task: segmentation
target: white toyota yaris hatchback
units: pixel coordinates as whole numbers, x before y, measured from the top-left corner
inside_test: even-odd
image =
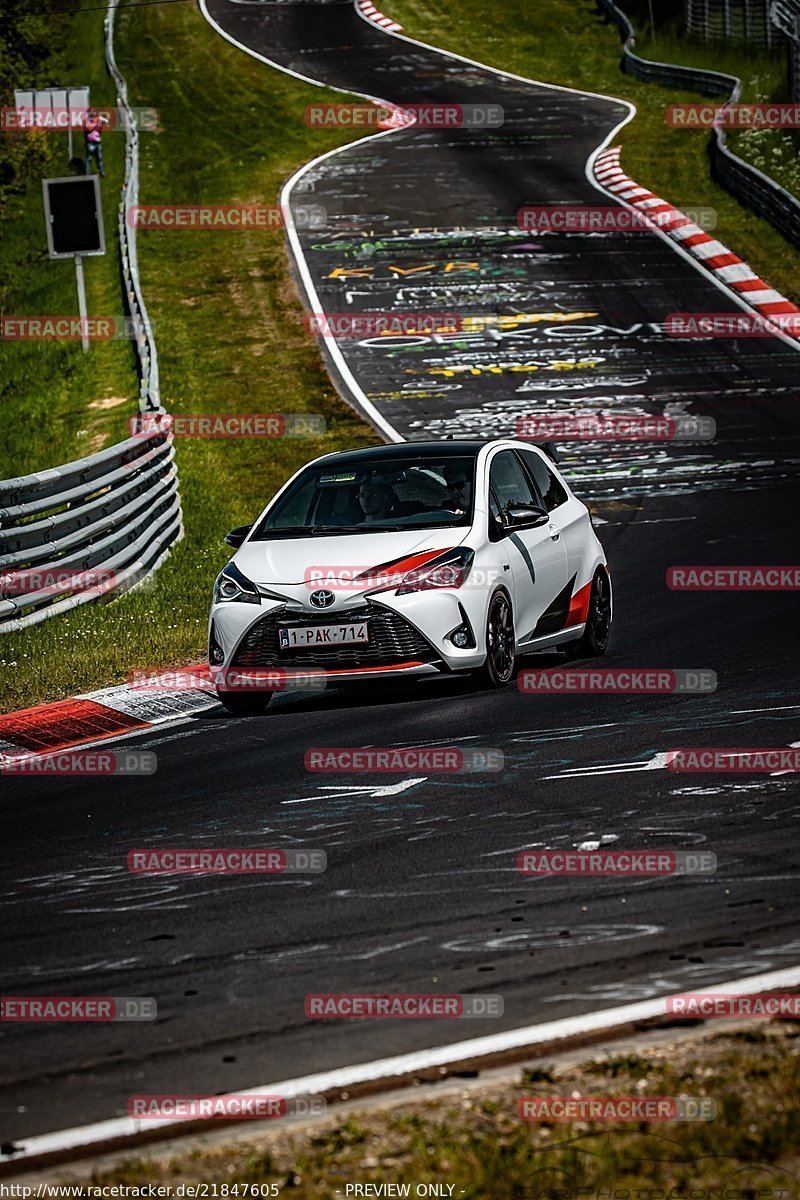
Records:
[[[221,701],[231,713],[262,712],[272,693],[296,680],[341,682],[479,671],[489,685],[500,686],[512,679],[517,655],[559,647],[576,656],[605,653],[613,617],[609,568],[586,506],[574,496],[548,452],[528,443],[510,440],[410,442],[325,455],[304,467],[285,484],[252,525],[233,530],[225,540],[238,550],[215,582],[209,629],[209,665]]]

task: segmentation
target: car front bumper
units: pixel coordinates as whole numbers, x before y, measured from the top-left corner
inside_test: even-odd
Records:
[[[285,604],[263,597],[260,604],[229,602],[213,606],[210,623],[210,656],[212,676],[223,680],[226,672],[324,678],[341,681],[468,671],[481,665],[486,655],[478,640],[483,629],[481,612],[469,613],[460,590],[434,589],[399,597],[393,591],[370,597],[362,594],[337,598],[335,606],[323,611],[310,608],[306,595],[296,598],[288,595]],[[365,644],[350,643],[288,649],[279,648],[278,628],[345,624],[367,622],[371,639]],[[459,649],[450,639],[454,631],[466,623],[474,645]]]

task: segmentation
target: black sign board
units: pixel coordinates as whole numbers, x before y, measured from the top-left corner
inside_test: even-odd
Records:
[[[101,255],[105,253],[105,245],[99,179],[95,174],[90,176],[43,180],[44,198],[49,254],[51,258],[61,258],[79,255]]]

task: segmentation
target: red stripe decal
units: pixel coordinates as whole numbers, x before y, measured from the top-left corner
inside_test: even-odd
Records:
[[[574,593],[571,599],[570,606],[565,625],[566,628],[579,624],[585,623],[588,613],[589,602],[592,588],[592,583],[590,582]]]
[[[411,660],[406,662],[383,666],[358,667],[313,671],[302,671],[298,673],[303,677],[317,675],[324,677],[343,675],[357,675],[405,670],[431,664],[426,664],[420,661]],[[292,674],[286,671],[287,678]]]
[[[422,551],[377,565],[361,573],[354,578],[354,582],[358,581],[365,587],[369,586],[370,580],[377,580],[381,576],[392,575],[390,576],[404,575],[424,565],[435,558],[443,554],[448,553],[450,548],[442,548]]]

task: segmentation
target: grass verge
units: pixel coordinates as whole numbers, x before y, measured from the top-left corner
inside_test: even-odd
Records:
[[[203,658],[210,585],[231,552],[220,542],[227,529],[252,519],[288,475],[317,454],[380,440],[336,395],[313,340],[306,334],[281,231],[147,230],[138,233],[141,278],[159,350],[163,404],[174,413],[310,412],[324,415],[328,433],[318,440],[177,440],[176,447],[187,535],[147,587],[104,606],[90,605],[17,634],[0,634],[0,706],[4,711],[121,681],[133,670],[167,667]],[[342,100],[264,66],[218,37],[192,3],[121,8],[115,41],[118,65],[127,80],[131,105],[158,109],[161,132],[142,138],[140,202],[276,203],[282,183],[298,166],[353,135],[309,128],[303,123],[304,106],[321,98]],[[53,465],[125,438],[127,418],[137,410],[131,348],[95,347],[84,360],[79,345],[8,344],[2,349],[12,368],[4,401],[5,426],[13,432],[0,460],[0,478]],[[7,312],[72,312],[70,264],[46,260],[39,180],[30,178],[13,199],[17,212],[7,229],[16,258],[11,290],[4,298]],[[85,12],[58,35],[66,48],[53,55],[39,76],[87,79],[87,63],[102,72],[102,13]],[[110,239],[107,257],[87,264],[90,312],[120,312],[117,247]],[[107,232],[111,235],[122,176],[122,136],[110,133],[105,198]],[[93,86],[93,100],[113,103],[113,93]]]
[[[465,1200],[644,1200],[787,1199],[800,1197],[800,1127],[795,1118],[800,1072],[800,1026],[794,1023],[754,1023],[730,1031],[699,1034],[670,1043],[557,1067],[536,1065],[514,1081],[473,1083],[426,1101],[419,1095],[357,1111],[298,1133],[278,1129],[173,1155],[132,1157],[105,1171],[52,1172],[59,1181],[97,1185],[167,1183],[173,1189],[193,1183],[243,1188],[266,1184],[299,1199],[354,1195],[348,1184],[410,1186],[387,1194],[416,1196],[418,1184],[452,1185],[451,1196]],[[702,1122],[531,1122],[517,1117],[517,1103],[524,1096],[704,1096],[717,1102],[716,1119]],[[359,1194],[381,1196],[376,1189]]]
[[[701,96],[636,80],[620,71],[621,45],[616,26],[605,24],[590,0],[548,0],[547,4],[532,5],[529,0],[506,0],[490,6],[482,0],[460,0],[455,21],[450,0],[392,0],[382,8],[412,37],[532,79],[621,97],[637,105],[637,116],[617,134],[623,169],[638,183],[680,207],[713,207],[717,213],[716,236],[783,294],[800,303],[800,254],[772,228],[710,179],[706,131],[674,129],[666,124],[665,109],[672,104],[704,100]],[[750,49],[695,44],[685,53],[686,40],[660,31],[655,40],[637,36],[636,52],[645,57],[690,64],[733,72],[744,79],[744,101],[772,95],[786,77],[780,56],[759,55]],[[740,136],[761,140],[761,133]]]
[[[115,397],[132,411],[138,389],[132,345],[121,341],[97,341],[85,356],[79,342],[5,342],[1,342],[0,403],[3,415],[3,435],[0,439],[0,478],[8,478],[80,457],[108,443],[121,426],[112,403],[100,408],[96,401]],[[78,131],[73,136],[73,160],[69,163],[67,133],[40,130],[0,134],[0,310],[5,315],[78,315],[75,270],[72,261],[48,259],[41,179],[72,176],[82,170],[83,139]],[[77,13],[71,16],[36,17],[0,3],[0,21],[0,86],[3,105],[13,106],[13,88],[58,84],[88,85],[95,106],[115,106],[114,85],[105,72],[103,54],[103,12]],[[98,316],[123,316],[115,217],[124,159],[124,133],[108,131],[102,140],[107,178],[100,182],[108,250],[104,256],[84,259],[88,313]]]

